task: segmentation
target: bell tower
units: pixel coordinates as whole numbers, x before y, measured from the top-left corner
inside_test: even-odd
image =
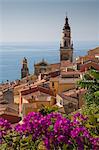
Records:
[[[68,18],[66,15],[65,21],[64,28],[63,26],[62,39],[60,45],[60,61],[66,60],[70,60],[72,63],[73,59],[73,44],[71,42],[71,30],[68,22]]]
[[[22,64],[21,74],[21,78],[23,78],[29,75],[29,71],[27,61],[28,60],[24,57]]]

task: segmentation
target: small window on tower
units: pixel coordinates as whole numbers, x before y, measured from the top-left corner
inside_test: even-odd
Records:
[[[65,33],[65,38],[67,36]]]
[[[65,40],[64,45],[65,48],[67,46],[67,42]]]
[[[54,87],[54,82],[52,82],[52,87]]]

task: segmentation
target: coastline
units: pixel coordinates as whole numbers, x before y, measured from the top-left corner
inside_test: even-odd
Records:
[[[28,60],[30,72],[32,74],[34,70],[33,65],[38,62],[42,60],[43,58],[49,63],[54,63],[59,62],[59,43],[57,42],[39,42],[41,43],[38,42],[34,43],[34,46],[33,43],[26,43],[24,46],[23,43],[20,43],[19,46],[17,42],[17,46],[15,43],[9,43],[9,46],[7,43],[4,45],[0,44],[0,84],[3,80],[3,82],[7,80],[11,81],[15,80],[20,79],[21,69],[21,62],[24,56],[25,57],[28,59]],[[90,49],[94,48],[98,46],[98,42],[88,42],[90,43],[84,42],[74,42],[74,58],[75,58],[79,56],[86,55],[87,51]]]

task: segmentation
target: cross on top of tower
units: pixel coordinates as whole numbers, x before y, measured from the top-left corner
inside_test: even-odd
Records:
[[[65,22],[63,29],[64,30],[70,30],[70,26],[69,26],[67,13],[66,11]]]
[[[65,23],[66,24],[68,24],[68,19],[67,10],[66,12]]]
[[[68,15],[67,14],[67,10],[66,13],[66,18]]]

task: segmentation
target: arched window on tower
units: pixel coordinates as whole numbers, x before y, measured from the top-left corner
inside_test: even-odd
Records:
[[[68,42],[64,41],[64,47],[67,47],[67,43]]]
[[[65,38],[67,36],[65,32]]]

